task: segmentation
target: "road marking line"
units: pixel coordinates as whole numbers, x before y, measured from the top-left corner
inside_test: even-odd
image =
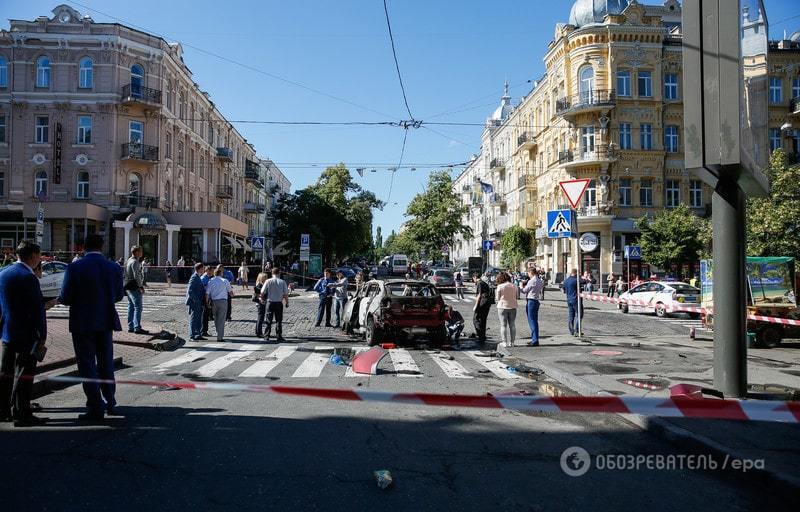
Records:
[[[165,362],[161,363],[154,368],[156,372],[165,370],[177,366],[193,362],[211,353],[225,346],[221,343],[210,343],[202,346],[202,348],[189,351],[179,356]]]
[[[395,371],[399,372],[403,371],[409,373],[396,373],[400,377],[415,377],[419,378],[423,376],[408,350],[404,349],[391,349],[389,352]]]
[[[463,366],[454,360],[446,359],[439,357],[435,354],[430,354],[430,356],[433,360],[449,378],[454,378],[469,379],[473,378]]]
[[[334,346],[316,346],[313,353],[310,354],[297,369],[292,376],[294,378],[303,378],[318,377],[328,362],[330,355],[326,352],[320,352],[323,351],[332,351]]]
[[[292,346],[281,346],[267,356],[269,360],[258,361],[249,367],[238,376],[242,377],[266,377],[269,372],[271,371],[296,351],[296,347]],[[270,358],[276,358],[273,360]]]
[[[366,375],[353,372],[352,365],[347,367],[345,374],[345,377],[363,377]],[[371,347],[358,346],[356,347],[352,347],[353,352],[353,358],[356,355],[369,349]]]
[[[463,351],[466,355],[486,368],[490,370],[493,374],[502,379],[520,379],[521,377],[515,374],[510,373],[507,369],[507,365],[494,358],[480,357],[478,351]]]
[[[198,369],[194,373],[199,376],[206,377],[212,377],[219,371],[225,368],[240,359],[249,355],[254,351],[262,347],[258,345],[250,345],[246,344],[241,346],[241,347],[209,362]]]

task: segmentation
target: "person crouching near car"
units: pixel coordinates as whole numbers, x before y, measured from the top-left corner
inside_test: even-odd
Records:
[[[458,345],[460,340],[460,336],[464,328],[465,322],[463,316],[451,306],[447,306],[445,313],[445,323],[447,331],[448,342]]]

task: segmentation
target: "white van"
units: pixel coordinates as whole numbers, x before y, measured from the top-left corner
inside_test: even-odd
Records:
[[[408,259],[406,255],[396,254],[392,256],[391,270],[392,274],[398,275],[403,275],[407,272],[408,266]]]

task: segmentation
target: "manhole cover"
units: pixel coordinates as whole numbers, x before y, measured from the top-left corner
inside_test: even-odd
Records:
[[[621,355],[624,353],[620,351],[608,350],[595,350],[590,352],[592,355],[601,356],[616,356]]]

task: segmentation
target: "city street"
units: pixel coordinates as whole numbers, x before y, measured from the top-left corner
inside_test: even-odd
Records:
[[[376,507],[407,509],[480,508],[538,510],[543,508],[617,510],[648,501],[670,510],[701,508],[711,510],[787,509],[789,502],[781,492],[763,493],[768,481],[735,471],[677,469],[657,472],[658,486],[643,471],[592,471],[581,477],[568,476],[560,467],[562,451],[576,445],[595,455],[659,455],[704,453],[677,445],[616,415],[562,414],[523,414],[511,411],[385,405],[248,393],[170,389],[165,387],[120,385],[116,395],[125,417],[110,417],[103,425],[89,426],[75,421],[85,399],[77,385],[38,398],[42,415],[49,418],[48,426],[25,430],[1,427],[0,448],[5,463],[0,479],[8,490],[32,478],[49,483],[37,500],[41,509],[68,510],[78,494],[80,509],[140,510],[146,508],[256,508],[346,509]],[[246,298],[236,298],[228,343],[188,342],[178,349],[125,361],[116,378],[257,384],[463,394],[503,393],[513,390],[547,394],[572,392],[548,376],[535,380],[507,372],[504,362],[469,348],[446,350],[392,349],[375,376],[357,375],[348,367],[328,363],[333,347],[364,348],[363,342],[330,329],[310,327],[316,307],[315,296],[303,292],[291,300],[285,324],[287,343],[266,344],[252,337],[254,305]],[[587,332],[599,331],[592,343],[622,346],[642,337],[685,338],[680,325],[637,314],[621,325],[617,311],[587,310]],[[551,290],[542,309],[543,355],[566,346],[578,351],[589,344],[563,338],[564,312],[559,291]],[[187,320],[181,307],[154,308],[147,320],[184,332]],[[388,469],[395,480],[394,488],[383,491],[375,486],[372,471]],[[450,300],[470,322],[468,302]],[[497,329],[494,309],[490,315],[490,339]],[[529,334],[520,315],[517,322],[521,337]],[[20,496],[4,492],[14,510]]]

